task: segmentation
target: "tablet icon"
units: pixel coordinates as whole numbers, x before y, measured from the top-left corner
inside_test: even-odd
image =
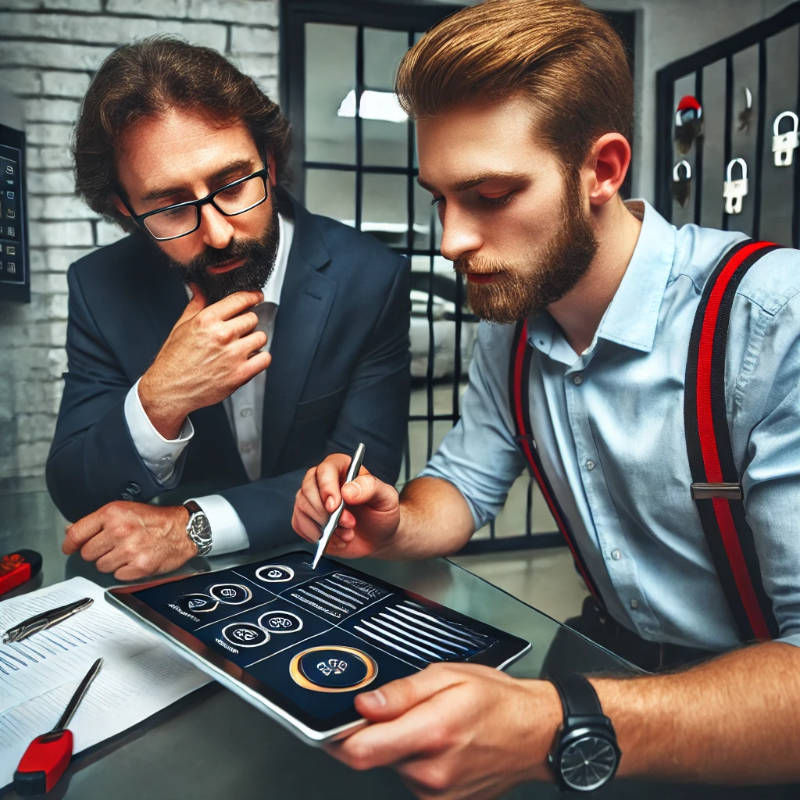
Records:
[[[289,667],[290,675],[294,682],[303,688],[325,693],[348,692],[359,690],[371,683],[377,675],[377,664],[368,654],[361,650],[343,645],[313,647],[296,654],[292,659]]]
[[[194,613],[207,613],[214,610],[218,605],[218,601],[214,598],[208,595],[200,593],[193,593],[182,596],[178,600],[178,605],[182,610]]]
[[[255,573],[257,578],[262,581],[270,583],[283,582],[288,582],[294,578],[294,570],[288,567],[281,565],[270,564],[260,567]]]
[[[242,604],[248,601],[252,598],[252,593],[249,588],[240,584],[219,584],[212,586],[209,590],[211,596],[224,603],[234,605]]]
[[[303,628],[303,621],[298,615],[288,611],[278,610],[272,610],[261,615],[258,620],[258,625],[275,634],[282,634],[298,632]]]
[[[256,647],[265,644],[270,640],[270,636],[268,632],[258,626],[251,623],[233,623],[225,627],[222,631],[222,636],[230,643],[239,647]]]
[[[326,661],[321,661],[317,663],[317,668],[322,675],[327,678],[327,677],[343,675],[348,667],[348,662],[343,659],[331,658]]]

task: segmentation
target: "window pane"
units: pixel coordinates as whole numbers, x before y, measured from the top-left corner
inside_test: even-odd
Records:
[[[407,192],[407,178],[402,175],[373,174],[364,173],[363,181],[362,230],[368,231],[388,245],[403,248],[407,247],[408,216],[406,202]]]
[[[414,199],[414,249],[431,249],[434,245],[433,236],[435,232],[435,228],[438,223],[436,206],[432,204],[432,195],[415,182]]]
[[[341,103],[349,93],[355,89],[355,70],[356,28],[352,26],[306,23],[305,28],[305,68],[306,76],[305,99],[305,136],[306,160],[353,164],[355,160],[355,116],[345,117],[337,114]]]
[[[384,166],[406,166],[408,159],[408,125],[406,121],[392,121],[385,119],[370,119],[367,115],[371,113],[390,116],[396,110],[395,101],[392,95],[396,69],[408,47],[408,36],[407,32],[368,28],[364,29],[364,86],[366,90],[381,93],[373,98],[379,102],[368,111],[367,103],[362,99],[363,163],[367,165]]]
[[[355,218],[355,174],[349,171],[337,170],[306,169],[305,204],[310,211],[343,221],[347,224],[353,226]]]

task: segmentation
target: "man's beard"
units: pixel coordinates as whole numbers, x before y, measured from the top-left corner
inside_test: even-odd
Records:
[[[224,249],[207,248],[186,265],[168,258],[172,266],[180,270],[185,281],[197,284],[210,305],[235,292],[261,290],[273,270],[279,241],[279,228],[277,210],[273,204],[272,216],[268,228],[260,239],[232,240]],[[227,272],[216,274],[209,273],[208,268],[243,258],[246,259],[242,265]]]
[[[548,305],[560,299],[575,286],[587,271],[597,249],[597,243],[587,217],[582,213],[577,175],[567,175],[562,206],[563,225],[547,245],[537,263],[523,266],[502,262],[467,257],[456,259],[454,269],[462,275],[472,271],[480,273],[497,273],[492,281],[484,284],[467,281],[467,298],[472,311],[483,319],[501,323],[512,323],[545,309]]]

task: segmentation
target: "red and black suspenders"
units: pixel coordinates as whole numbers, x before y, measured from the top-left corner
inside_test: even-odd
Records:
[[[746,524],[740,479],[733,457],[725,405],[725,363],[729,316],[736,290],[744,274],[762,255],[777,248],[775,244],[745,240],[734,245],[722,258],[707,281],[694,321],[687,360],[684,400],[684,412],[687,452],[692,476],[691,495],[696,504],[714,564],[743,641],[770,639],[778,636],[778,628],[769,599],[764,589],[752,532]],[[531,350],[527,343],[527,323],[523,320],[517,326],[512,347],[509,379],[511,404],[517,440],[560,531],[569,546],[579,572],[597,601],[604,606],[542,467],[532,432],[528,394],[528,380]]]

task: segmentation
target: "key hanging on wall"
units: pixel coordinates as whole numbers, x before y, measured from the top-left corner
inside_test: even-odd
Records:
[[[749,132],[753,114],[753,100],[752,93],[748,87],[744,87],[745,104],[739,115],[739,120],[738,131],[745,133]]]
[[[687,160],[683,159],[674,165],[673,170],[672,193],[676,201],[683,207],[688,199],[690,191],[692,172],[691,166]]]
[[[784,111],[775,118],[773,125],[773,141],[772,148],[774,156],[774,166],[783,167],[791,165],[793,160],[793,152],[800,143],[800,137],[798,133],[798,117],[793,111]],[[791,119],[791,128],[781,133],[780,128],[784,119]]]
[[[748,175],[747,164],[743,158],[738,157],[731,160],[726,167],[726,177],[723,187],[723,197],[725,200],[725,212],[729,214],[739,214],[742,210],[742,203],[743,199],[748,193]],[[733,175],[735,166],[740,168],[741,173],[741,177],[734,179]]]
[[[695,96],[686,95],[679,101],[675,115],[675,139],[678,149],[682,154],[686,154],[695,140],[703,135],[703,108]]]

